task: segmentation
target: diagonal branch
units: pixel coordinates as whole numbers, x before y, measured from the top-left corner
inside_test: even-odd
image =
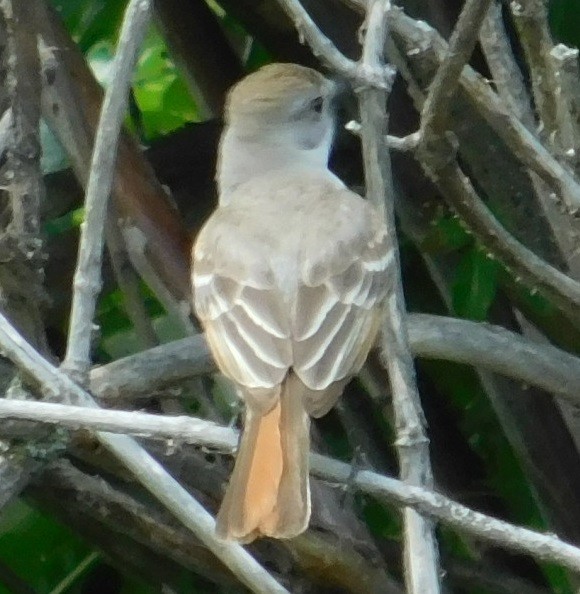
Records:
[[[469,60],[477,41],[480,28],[487,13],[492,0],[467,0],[462,10],[455,28],[451,36],[447,52],[429,88],[429,92],[423,107],[421,118],[421,125],[423,141],[428,144],[432,135],[440,135],[446,132],[452,98],[456,92],[458,85],[458,81],[464,66]]]
[[[336,47],[332,41],[323,34],[298,0],[278,0],[282,8],[292,20],[301,38],[307,41],[312,50],[313,54],[330,66],[336,73],[342,75],[356,85],[369,86],[378,88],[391,89],[395,71],[389,66],[378,64],[371,66],[369,64],[363,65],[347,58]]]
[[[107,203],[112,187],[119,136],[128,101],[128,88],[141,43],[152,11],[151,0],[132,0],[126,10],[113,67],[112,78],[114,82],[106,92],[96,136],[85,204],[85,220],[82,226],[77,268],[74,279],[74,290],[66,356],[62,367],[73,373],[86,373],[90,364],[90,349],[96,300],[101,287],[101,269],[104,228],[107,212]]]
[[[506,106],[485,80],[469,66],[465,66],[459,79],[459,84],[472,105],[510,149],[518,160],[526,167],[538,174],[561,199],[563,203],[572,213],[580,209],[580,185],[563,165],[559,162]],[[447,54],[448,46],[435,30],[426,23],[412,19],[401,11],[393,10],[390,16],[390,24],[397,43],[401,42],[407,60],[418,67],[426,63],[425,56],[426,52],[431,52],[433,58],[440,65]]]
[[[98,439],[110,451],[130,470],[137,480],[161,502],[215,554],[225,563],[240,580],[255,592],[287,594],[287,590],[277,582],[239,545],[218,540],[215,535],[215,523],[213,517],[150,455],[130,437],[106,432],[97,432]],[[59,399],[81,404],[90,408],[98,408],[92,397],[64,373],[40,356],[14,328],[4,316],[0,314],[0,351],[48,394]]]

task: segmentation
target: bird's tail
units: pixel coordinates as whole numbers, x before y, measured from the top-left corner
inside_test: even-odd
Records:
[[[275,405],[269,412],[263,414],[247,403],[244,431],[241,440],[233,473],[217,518],[216,532],[220,537],[248,543],[261,535],[278,538],[291,538],[306,530],[310,515],[309,464],[309,417],[305,409],[302,392],[305,386],[292,374],[285,380]]]

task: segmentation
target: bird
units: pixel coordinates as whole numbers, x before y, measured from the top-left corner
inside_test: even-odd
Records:
[[[349,380],[360,370],[378,335],[390,284],[390,269],[393,259],[392,243],[379,212],[327,168],[335,127],[335,100],[338,84],[311,68],[289,63],[273,63],[248,75],[231,88],[225,101],[224,130],[220,140],[216,176],[219,199],[217,207],[198,233],[192,252],[193,305],[218,368],[234,385],[245,406],[243,426],[234,468],[216,519],[216,536],[246,544],[260,537],[293,538],[307,529],[311,511],[309,475],[310,419],[324,416],[335,403]]]

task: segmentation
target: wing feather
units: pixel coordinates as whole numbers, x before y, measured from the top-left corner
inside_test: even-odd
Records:
[[[277,387],[283,380],[292,364],[292,352],[289,326],[283,311],[284,307],[277,290],[273,274],[264,257],[260,238],[253,237],[251,226],[237,225],[239,215],[218,210],[205,225],[196,242],[192,278],[195,310],[204,327],[210,348],[222,372],[240,386],[256,390]]]
[[[194,252],[193,284],[195,309],[206,331],[211,349],[221,370],[238,384],[259,394],[261,390],[279,386],[292,368],[305,386],[308,410],[317,415],[328,410],[350,376],[358,373],[376,337],[380,321],[382,304],[389,290],[390,270],[394,256],[388,237],[376,211],[360,197],[336,184],[306,182],[302,192],[273,189],[271,196],[262,187],[256,195],[237,197],[237,207],[220,207],[204,227],[198,238]]]
[[[323,393],[325,389],[357,373],[364,362],[378,332],[382,311],[382,304],[389,291],[394,253],[383,226],[378,220],[378,214],[366,203],[352,193],[344,191],[334,198],[338,201],[337,208],[349,216],[333,223],[338,228],[333,238],[338,240],[323,249],[319,245],[307,254],[297,295],[294,325],[302,331],[294,336],[294,368],[297,374],[314,395]],[[328,402],[320,407],[328,409]]]

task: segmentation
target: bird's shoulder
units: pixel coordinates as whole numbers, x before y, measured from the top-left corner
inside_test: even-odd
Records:
[[[195,242],[194,258],[198,271],[210,267],[214,272],[234,275],[252,273],[257,283],[260,278],[262,287],[273,283],[272,268],[280,268],[280,254],[289,260],[296,260],[301,270],[298,274],[309,284],[317,282],[327,276],[340,273],[355,261],[380,259],[386,250],[386,232],[380,215],[372,205],[348,188],[331,172],[305,171],[280,172],[255,178],[239,186],[232,194],[228,202],[219,206],[209,218]]]

